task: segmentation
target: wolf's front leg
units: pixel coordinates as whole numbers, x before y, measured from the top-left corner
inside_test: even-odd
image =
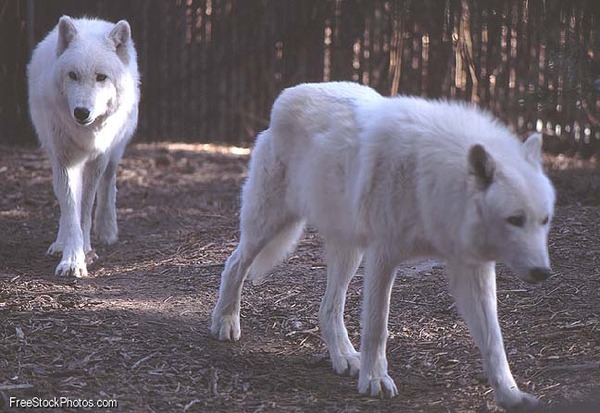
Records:
[[[509,409],[535,407],[539,402],[535,397],[519,389],[511,373],[505,352],[500,328],[497,315],[495,262],[490,262],[479,265],[466,265],[458,263],[450,264],[451,279],[450,288],[462,315],[469,327],[470,331],[478,346],[482,355],[483,363],[488,379],[494,390],[496,403],[500,406]]]
[[[84,251],[84,242],[83,233],[81,227],[81,207],[82,169],[81,165],[67,168],[56,163],[58,162],[53,162],[53,182],[54,190],[59,202],[61,215],[59,225],[59,237],[62,244],[62,259],[55,271],[56,275],[66,276],[87,277],[86,259]]]
[[[377,255],[374,251],[370,251],[365,261],[366,268],[364,277],[363,298],[362,334],[360,353],[359,393],[363,394],[367,393],[373,396],[382,396],[395,397],[398,393],[394,380],[387,373],[386,344],[388,334],[387,326],[389,314],[390,296],[397,269],[386,259]]]

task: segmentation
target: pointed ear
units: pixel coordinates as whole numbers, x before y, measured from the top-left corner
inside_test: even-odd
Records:
[[[475,177],[480,189],[485,190],[491,185],[494,179],[495,167],[495,162],[481,144],[476,144],[470,148],[468,157],[470,173],[475,176]]]
[[[127,64],[129,60],[129,45],[131,38],[131,31],[129,23],[124,20],[120,20],[122,21],[117,22],[114,27],[109,34],[108,37],[113,43],[117,54],[122,61]]]
[[[59,56],[66,50],[73,39],[77,34],[77,30],[72,20],[69,16],[63,16],[59,19],[58,28],[58,37],[57,52],[57,56]]]
[[[543,143],[542,134],[538,133],[532,133],[526,140],[523,144],[522,147],[524,153],[525,159],[536,166],[542,166],[542,144]]]

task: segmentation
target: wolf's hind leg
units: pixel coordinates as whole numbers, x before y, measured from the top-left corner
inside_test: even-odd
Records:
[[[251,274],[255,279],[266,273],[292,250],[302,233],[304,223],[286,204],[286,193],[285,166],[274,157],[271,132],[267,130],[259,136],[251,158],[249,176],[243,189],[240,225],[241,232],[239,245],[227,261],[221,276],[218,301],[213,311],[211,330],[212,334],[221,340],[238,340],[240,336],[240,305],[243,282]]]
[[[285,256],[286,252],[290,250],[297,241],[303,229],[303,222],[292,219],[275,226],[267,225],[263,227],[256,226],[252,234],[248,230],[242,234],[239,245],[226,262],[225,267],[222,273],[218,300],[212,314],[211,334],[222,341],[228,340],[233,341],[239,340],[241,334],[240,323],[240,311],[243,283],[250,273],[257,271],[255,275],[259,276],[266,272]]]
[[[98,257],[92,249],[90,237],[92,222],[92,213],[94,201],[99,181],[106,167],[106,158],[103,156],[99,156],[86,162],[83,169],[81,216],[81,224],[84,240],[84,251],[86,255],[86,264],[90,264]]]
[[[337,374],[348,374],[355,377],[358,373],[360,368],[360,357],[349,339],[347,330],[344,324],[344,310],[348,286],[362,259],[362,250],[354,247],[339,247],[326,242],[327,286],[325,294],[320,305],[319,318],[323,338],[328,347],[333,368]]]
[[[241,301],[241,294],[244,280],[246,279],[248,270],[257,252],[251,251],[246,251],[245,246],[240,243],[238,246],[227,260],[221,278],[218,301],[212,313],[211,334],[220,340],[238,341],[240,337],[241,333],[239,317]]]
[[[96,193],[96,208],[94,218],[94,232],[102,244],[109,245],[115,243],[118,238],[118,231],[116,207],[116,196],[117,192],[116,185],[116,177],[119,159],[112,159],[109,160],[105,170],[99,180]]]

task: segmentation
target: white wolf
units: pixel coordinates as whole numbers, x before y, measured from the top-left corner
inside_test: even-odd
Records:
[[[116,171],[126,145],[137,127],[139,92],[139,78],[136,53],[127,21],[115,23],[92,19],[73,19],[63,15],[58,24],[34,50],[28,70],[29,106],[32,120],[41,144],[51,159],[53,174],[53,186],[60,205],[61,213],[57,238],[48,251],[49,255],[62,252],[62,258],[56,269],[56,274],[82,277],[87,276],[87,266],[96,256],[91,247],[90,236],[93,203],[96,198],[94,229],[101,243],[111,244],[117,240],[116,195]]]
[[[240,301],[243,282],[248,277],[259,277],[287,255],[299,237],[306,221],[315,225],[324,238],[327,264],[327,287],[319,312],[320,326],[336,373],[359,374],[358,392],[373,395],[397,396],[397,389],[387,370],[386,345],[390,295],[398,264],[405,259],[434,256],[445,261],[450,269],[450,289],[481,351],[489,380],[495,391],[496,402],[505,407],[536,405],[537,399],[519,389],[509,369],[496,313],[495,260],[505,261],[521,279],[530,282],[546,279],[550,274],[547,237],[556,195],[541,166],[541,135],[532,135],[524,144],[490,116],[466,105],[405,97],[385,98],[366,86],[344,83],[305,84],[285,90],[274,103],[270,127],[259,136],[250,163],[249,177],[243,189],[240,244],[227,261],[223,272],[218,301],[212,315],[212,334],[222,340],[240,339]],[[346,288],[365,254],[363,317],[360,354],[352,347],[343,320]]]

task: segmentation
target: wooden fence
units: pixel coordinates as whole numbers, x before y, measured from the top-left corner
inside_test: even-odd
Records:
[[[267,126],[271,104],[282,88],[305,81],[352,80],[370,85],[385,95],[407,94],[474,101],[506,120],[520,135],[533,130],[545,131],[548,150],[593,154],[600,149],[600,99],[593,82],[600,76],[600,1],[540,0],[131,0],[125,1],[103,0],[0,0],[0,143],[34,142],[26,106],[25,69],[32,48],[63,14],[97,16],[115,21],[124,18],[130,22],[137,47],[142,78],[142,97],[139,128],[136,137],[137,141],[209,141],[241,144],[251,142],[256,133]]]

